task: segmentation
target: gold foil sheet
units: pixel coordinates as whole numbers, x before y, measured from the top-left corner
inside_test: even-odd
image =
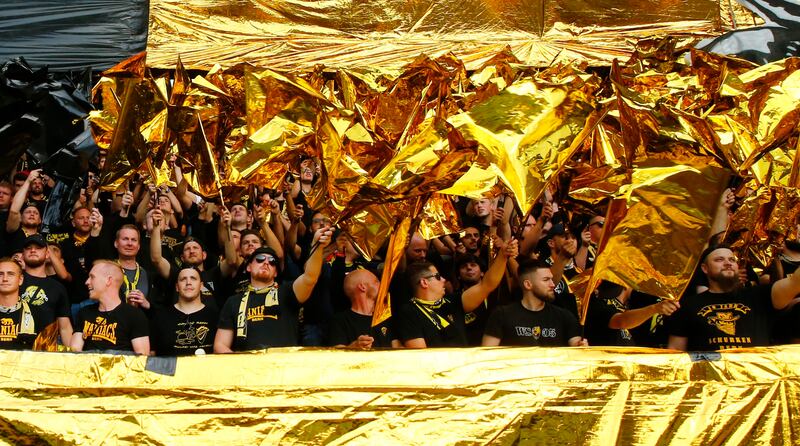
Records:
[[[296,0],[221,0],[210,2],[199,0],[152,0],[150,4],[150,21],[147,50],[150,67],[171,68],[178,53],[189,68],[208,70],[215,62],[225,67],[244,62],[279,70],[310,69],[319,64],[330,67],[354,69],[399,68],[413,61],[421,54],[436,58],[452,53],[462,60],[469,70],[474,70],[506,47],[524,64],[531,66],[549,66],[554,62],[585,61],[594,65],[609,65],[614,58],[626,59],[632,52],[635,42],[641,39],[667,35],[700,38],[721,34],[719,18],[721,2],[713,0],[554,1],[437,0],[433,1],[378,0],[366,2],[347,0],[312,2]]]
[[[650,160],[637,165],[632,174],[631,183],[622,187],[619,193],[628,201],[623,220],[615,224],[607,242],[597,257],[590,289],[601,280],[606,280],[653,295],[675,300],[680,298],[693,272],[708,238],[711,225],[718,203],[726,184],[727,174],[723,169],[712,165],[687,165],[661,160]]]
[[[0,351],[0,400],[0,431],[5,442],[16,444],[56,443],[175,444],[502,444],[667,445],[708,444],[732,445],[749,444],[793,445],[800,443],[800,375],[800,347],[789,346],[695,355],[647,349],[617,348],[495,348],[370,351],[271,349],[266,353],[149,359],[145,357],[32,352]]]

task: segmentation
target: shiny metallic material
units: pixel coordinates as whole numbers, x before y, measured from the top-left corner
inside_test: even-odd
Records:
[[[180,54],[188,68],[208,70],[215,62],[227,67],[243,61],[277,70],[313,69],[317,65],[371,71],[377,68],[401,68],[423,54],[434,59],[451,53],[463,61],[467,69],[475,70],[507,47],[523,65],[548,67],[556,62],[584,61],[594,65],[609,65],[614,58],[626,60],[639,39],[669,35],[695,39],[721,34],[719,19],[720,2],[713,0],[681,0],[571,1],[537,0],[526,1],[460,0],[411,1],[401,0],[377,0],[366,2],[347,0],[312,2],[296,0],[218,0],[211,2],[200,0],[151,0],[148,57],[151,67],[172,68],[176,54]]]
[[[271,349],[266,353],[150,359],[136,356],[0,351],[0,398],[4,441],[16,444],[48,443],[187,444],[393,444],[416,445],[449,444],[562,444],[609,445],[766,444],[788,446],[800,443],[796,409],[800,396],[800,346],[788,346],[692,355],[660,350],[628,348],[488,348],[370,351]]]
[[[608,240],[596,260],[590,288],[594,289],[599,280],[606,280],[656,296],[676,300],[681,296],[691,277],[708,238],[713,218],[728,177],[725,170],[712,164],[682,164],[666,160],[648,160],[638,164],[632,174],[631,183],[622,187],[619,192],[620,197],[626,200],[626,210],[621,221],[613,227],[613,232],[607,234]]]

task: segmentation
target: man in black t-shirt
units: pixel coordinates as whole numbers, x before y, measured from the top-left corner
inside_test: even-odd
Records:
[[[22,254],[25,265],[24,281],[22,287],[21,299],[32,306],[39,307],[45,320],[45,325],[57,320],[62,343],[66,345],[70,342],[73,332],[70,317],[69,300],[66,289],[59,281],[46,275],[46,263],[50,257],[46,240],[41,234],[36,234],[26,238]]]
[[[709,285],[708,290],[697,295],[685,298],[680,309],[671,320],[668,347],[679,350],[720,350],[744,347],[764,346],[769,344],[770,323],[774,310],[780,310],[786,307],[792,299],[800,293],[800,274],[795,274],[766,286],[740,288],[738,260],[729,247],[722,245],[706,249],[701,256],[701,269],[708,279]]]
[[[321,228],[314,235],[313,242],[319,244],[305,264],[305,272],[292,282],[286,282],[281,286],[277,280],[278,272],[278,256],[272,248],[262,247],[255,249],[246,262],[246,270],[250,275],[250,285],[247,290],[228,299],[221,311],[214,347],[214,353],[228,353],[272,347],[298,345],[298,316],[299,306],[309,298],[320,275],[322,266],[323,248],[331,242],[333,231],[329,228]]]
[[[459,295],[446,295],[445,280],[432,263],[416,263],[409,266],[406,272],[414,297],[400,309],[395,324],[398,336],[405,347],[410,348],[445,347],[461,347],[467,345],[465,325],[465,312],[470,312],[480,305],[499,284],[504,274],[508,258],[517,256],[518,246],[515,239],[504,246],[497,245],[500,251],[479,283],[465,290]]]
[[[21,300],[19,291],[23,281],[23,273],[21,267],[14,261],[8,257],[0,258],[0,349],[13,350],[31,349],[36,339],[38,332],[46,327],[38,309]]]
[[[201,299],[202,283],[200,273],[197,269],[188,266],[179,270],[175,287],[178,294],[178,301],[173,305],[156,309],[150,325],[150,335],[152,347],[156,354],[160,356],[178,356],[208,353],[213,353],[213,345],[218,319],[218,312],[215,308],[204,304]]]
[[[586,340],[581,338],[578,320],[569,312],[551,303],[555,300],[555,284],[550,266],[543,262],[536,261],[522,264],[519,268],[519,278],[523,296],[521,301],[499,307],[491,314],[487,323],[482,343],[483,346],[587,346]]]
[[[679,309],[678,301],[662,300],[642,308],[630,309],[628,305],[632,290],[610,282],[605,281],[598,287],[597,294],[592,297],[588,309],[586,323],[586,336],[591,344],[595,346],[631,346],[638,345],[632,335],[630,330],[648,322],[656,315],[669,316]]]
[[[330,344],[337,347],[346,347],[366,350],[375,347],[387,348],[392,347],[397,348],[401,347],[400,343],[393,334],[391,328],[391,318],[372,328],[373,313],[380,285],[378,278],[371,272],[363,269],[350,272],[345,278],[343,286],[345,294],[351,301],[351,308],[335,315],[330,324]]]
[[[94,263],[87,280],[90,299],[98,301],[99,306],[84,307],[78,313],[71,345],[72,351],[104,351],[111,350],[132,351],[140,355],[150,355],[150,345],[147,318],[141,310],[121,301],[119,292],[124,280],[123,271],[119,264],[106,260],[99,260]]]

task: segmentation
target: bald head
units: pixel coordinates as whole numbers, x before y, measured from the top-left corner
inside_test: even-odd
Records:
[[[428,249],[428,244],[421,234],[415,232],[412,236],[406,251],[406,256],[409,263],[416,263],[426,261]]]
[[[89,290],[90,298],[97,299],[103,296],[118,297],[120,288],[123,282],[123,271],[119,264],[106,260],[97,260],[94,264],[89,274],[86,284]]]
[[[359,296],[363,296],[371,299],[375,299],[380,285],[378,278],[368,270],[359,269],[351,272],[346,276],[343,285],[343,289],[346,295],[351,301]]]

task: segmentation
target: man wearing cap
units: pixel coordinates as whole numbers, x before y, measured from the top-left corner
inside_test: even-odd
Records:
[[[131,351],[141,355],[149,355],[150,349],[148,322],[142,310],[122,301],[119,294],[124,278],[123,270],[118,263],[108,260],[99,260],[94,262],[86,283],[90,298],[98,302],[97,306],[84,307],[78,313],[75,329],[70,347],[74,351],[106,351],[110,350]]]
[[[570,231],[563,223],[559,223],[552,226],[545,239],[546,249],[550,254],[545,261],[550,266],[553,273],[553,279],[556,284],[554,304],[559,306],[569,311],[577,318],[577,305],[575,297],[569,289],[567,280],[573,278],[578,274],[573,259],[577,251],[577,242],[574,236]]]
[[[198,239],[191,236],[184,239],[180,256],[181,266],[195,268],[200,273],[202,281],[201,294],[203,303],[218,308],[224,303],[224,296],[219,288],[224,280],[232,277],[236,271],[238,258],[233,246],[232,240],[228,239],[227,234],[231,219],[231,214],[223,208],[218,225],[218,231],[224,241],[225,259],[209,270],[205,269],[204,264],[207,258],[207,254],[204,244]],[[156,210],[150,215],[153,222],[153,229],[150,240],[150,254],[151,260],[159,276],[169,281],[171,285],[168,289],[173,288],[177,281],[179,268],[174,262],[166,259],[162,254],[161,236],[166,229],[165,220],[160,210]]]
[[[31,349],[38,333],[46,326],[38,307],[33,307],[26,302],[20,299],[19,291],[23,280],[23,272],[20,266],[13,260],[4,256],[0,261],[0,349],[13,350]]]
[[[523,296],[521,301],[502,306],[493,311],[488,320],[482,342],[482,346],[547,346],[551,347],[566,346],[584,346],[589,344],[581,336],[581,331],[577,319],[569,312],[553,304],[555,297],[555,283],[549,265],[540,261],[528,261],[521,264],[518,271]]]
[[[481,281],[457,295],[446,295],[446,280],[432,263],[411,263],[406,272],[414,297],[401,308],[395,320],[395,326],[398,337],[406,348],[451,347],[462,347],[467,345],[465,325],[465,313],[475,310],[499,284],[505,272],[508,259],[517,256],[517,240],[512,240],[506,245],[496,244],[499,251]]]
[[[72,335],[72,326],[70,320],[69,298],[65,287],[58,281],[47,276],[46,265],[51,258],[45,238],[40,234],[34,234],[25,239],[22,253],[25,267],[21,299],[31,306],[40,308],[45,325],[57,320],[61,339],[65,345],[70,342]]]
[[[461,292],[479,283],[483,278],[485,269],[485,265],[481,259],[476,255],[472,254],[466,254],[457,256],[454,263],[454,267],[457,285],[456,292]],[[465,327],[469,345],[480,345],[486,321],[490,312],[496,305],[496,299],[492,299],[492,294],[473,310],[465,314]]]
[[[279,260],[274,250],[268,247],[257,248],[246,261],[246,269],[250,276],[250,284],[247,290],[228,299],[221,311],[214,347],[214,353],[227,353],[273,347],[298,345],[298,313],[300,305],[309,298],[318,279],[321,271],[324,247],[331,243],[333,232],[330,228],[321,228],[315,233],[313,242],[319,244],[306,262],[304,273],[294,281],[278,284]]]
[[[670,320],[668,348],[687,351],[704,351],[769,345],[769,338],[772,319],[775,310],[783,310],[800,292],[800,274],[793,274],[770,285],[741,288],[740,283],[738,261],[732,250],[724,245],[717,245],[706,249],[701,255],[701,269],[708,279],[708,289],[702,293],[684,298],[679,309]]]

